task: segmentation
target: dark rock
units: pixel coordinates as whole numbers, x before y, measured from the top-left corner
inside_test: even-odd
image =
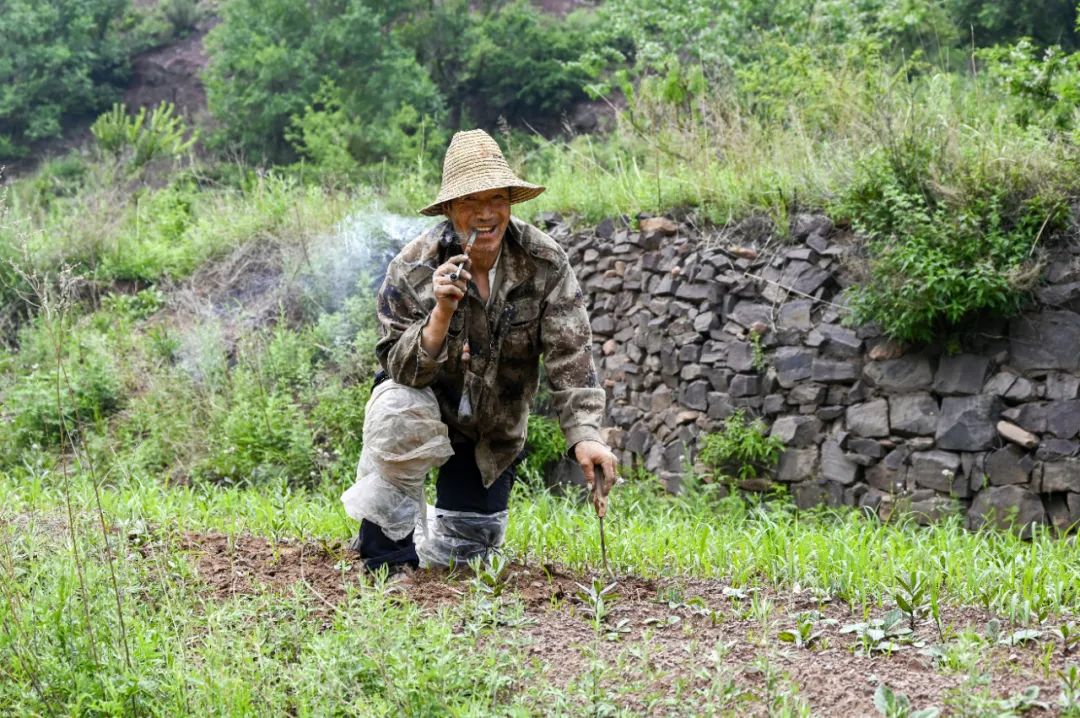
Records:
[[[873,439],[857,438],[853,438],[849,440],[847,447],[848,451],[873,459],[881,459],[884,455],[884,449],[880,442]]]
[[[888,399],[889,407],[889,421],[892,431],[901,436],[929,435],[935,432],[940,412],[937,400],[927,393],[892,395]]]
[[[866,469],[865,476],[866,483],[877,490],[890,493],[900,493],[904,491],[906,486],[908,467],[902,466],[891,468],[882,461]]]
[[[797,242],[804,242],[812,235],[816,234],[822,237],[827,237],[832,229],[832,222],[825,214],[798,213],[794,217],[791,230],[792,238]]]
[[[901,467],[905,465],[912,452],[911,448],[907,446],[901,445],[889,452],[884,459],[882,463],[887,467],[893,470],[897,470]]]
[[[962,354],[954,356],[945,356],[940,359],[933,387],[934,391],[942,395],[967,395],[976,394],[981,391],[990,365],[989,360],[984,357],[968,354]]]
[[[1041,461],[1054,461],[1063,458],[1071,457],[1075,456],[1080,448],[1080,443],[1074,441],[1059,439],[1046,439],[1040,445],[1036,453],[1036,458]]]
[[[606,337],[612,335],[616,328],[615,322],[613,318],[609,316],[599,316],[592,319],[591,326],[594,335]]]
[[[777,373],[777,378],[781,386],[789,389],[795,386],[798,382],[811,377],[813,363],[817,353],[812,350],[794,347],[780,347],[771,358],[771,362]]]
[[[789,448],[781,453],[775,473],[777,480],[790,483],[809,479],[815,476],[819,453],[817,446],[807,448]]]
[[[748,342],[737,340],[733,340],[727,346],[726,365],[737,372],[748,372],[754,369],[753,354],[753,350],[752,345]]]
[[[735,408],[730,396],[726,393],[714,392],[708,393],[708,402],[707,415],[709,419],[717,420],[721,420],[725,419],[733,413]]]
[[[729,388],[729,392],[732,397],[743,397],[757,395],[761,390],[761,377],[756,375],[738,374],[731,379]]]
[[[762,322],[771,325],[772,321],[772,311],[771,306],[750,301],[742,301],[735,305],[727,318],[746,328],[748,328],[756,322]]]
[[[823,443],[821,450],[821,477],[845,485],[853,483],[859,479],[862,469],[859,465],[849,459],[835,440],[828,440]]]
[[[825,399],[826,393],[826,387],[820,384],[808,383],[800,383],[793,387],[788,394],[788,403],[796,405],[815,404],[819,404]]]
[[[1011,528],[1020,532],[1021,537],[1030,538],[1034,524],[1046,524],[1046,513],[1039,496],[1026,489],[1015,485],[987,487],[977,494],[971,507],[968,512],[968,527],[975,531],[987,524],[1002,529]]]
[[[567,456],[562,456],[545,470],[544,475],[545,484],[549,488],[556,488],[564,491],[572,487],[586,487],[585,479],[579,464]]]
[[[1036,387],[1031,381],[1023,377],[1019,377],[1004,395],[1005,399],[1012,402],[1019,402],[1028,401],[1036,397]]]
[[[1009,335],[1010,343],[1010,363],[1023,373],[1043,370],[1063,370],[1073,372],[1080,371],[1080,351],[1076,351],[1080,343],[1080,315],[1067,310],[1045,310],[1038,313],[1025,314],[1015,318],[1010,323]]]
[[[960,467],[960,457],[953,453],[937,450],[923,452],[918,452],[911,454],[908,478],[917,485],[943,492],[949,492]]]
[[[812,361],[811,376],[812,380],[827,383],[840,383],[853,382],[858,378],[860,370],[859,366],[849,361],[836,361],[818,358]]]
[[[708,398],[710,387],[708,382],[704,380],[697,380],[684,385],[680,388],[679,399],[680,403],[688,408],[701,411],[707,410],[708,406]]]
[[[891,393],[911,393],[930,389],[934,376],[929,362],[924,356],[906,356],[896,359],[867,363],[863,369],[863,376],[870,385]]]
[[[1053,401],[1045,405],[1046,431],[1061,439],[1072,439],[1080,430],[1080,400],[1069,400],[1065,401]]]
[[[1037,434],[1044,433],[1047,429],[1045,404],[1030,403],[1007,409],[1002,412],[1002,417],[1026,430]]]
[[[835,324],[822,324],[817,327],[817,331],[823,336],[824,340],[822,349],[825,355],[831,357],[845,359],[859,356],[862,349],[863,341],[859,339],[854,331]]]
[[[763,412],[767,415],[773,415],[781,413],[783,411],[786,404],[784,395],[780,394],[771,394],[765,397],[763,407]]]
[[[976,451],[992,448],[997,438],[996,423],[1001,411],[1000,399],[991,395],[974,395],[976,396],[946,397],[943,400],[935,438],[938,447],[945,450]]]
[[[860,436],[867,437],[887,437],[889,433],[888,402],[883,398],[865,403],[852,406],[847,409],[845,420],[846,426],[848,430]]]
[[[786,446],[802,448],[816,444],[822,427],[821,423],[816,417],[802,416],[785,416],[777,419],[771,428],[770,435],[780,438]]]
[[[1073,522],[1071,518],[1067,501],[1067,495],[1063,494],[1059,494],[1047,497],[1045,501],[1048,523],[1060,532],[1064,532],[1071,528]]]
[[[1075,375],[1053,372],[1046,376],[1046,398],[1052,400],[1069,400],[1076,399],[1080,390],[1080,378]]]
[[[1031,471],[1034,463],[1030,456],[1020,447],[1011,444],[1007,446],[990,453],[985,462],[985,473],[991,485],[1023,484],[1029,481]]]
[[[1044,493],[1059,492],[1063,491],[1080,492],[1080,459],[1069,458],[1063,460],[1045,463],[1042,468],[1042,475],[1040,491]]]
[[[920,525],[930,525],[957,514],[961,511],[961,507],[957,499],[941,496],[932,496],[916,501],[911,501],[906,510],[909,515]]]
[[[801,331],[809,331],[812,327],[811,314],[813,303],[808,300],[799,300],[786,303],[780,307],[777,324],[780,328],[793,329]]]
[[[835,406],[826,406],[816,410],[816,415],[822,422],[830,422],[844,415],[846,408],[842,406],[833,405]]]
[[[1004,397],[1016,382],[1019,377],[1011,372],[1002,371],[991,377],[984,385],[981,393],[995,395]]]

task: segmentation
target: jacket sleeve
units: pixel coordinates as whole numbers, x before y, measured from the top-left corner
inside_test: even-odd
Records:
[[[569,264],[563,261],[556,272],[546,297],[541,320],[541,335],[546,373],[552,390],[552,401],[568,446],[587,440],[601,441],[600,430],[606,403],[606,393],[600,386],[593,359],[591,329],[581,290]]]
[[[393,261],[389,267],[377,299],[377,311],[380,328],[380,337],[376,345],[376,355],[382,367],[396,383],[421,389],[432,383],[446,360],[448,353],[446,339],[437,356],[430,355],[421,345],[422,332],[430,317],[430,308],[426,306],[408,280],[407,273],[401,261]]]

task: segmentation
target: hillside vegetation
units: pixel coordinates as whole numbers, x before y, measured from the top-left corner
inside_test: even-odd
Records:
[[[685,706],[715,705],[719,715],[810,715],[810,707],[767,658],[754,665],[752,690],[718,668],[734,639],[708,633],[730,618],[761,647],[782,630],[806,640],[842,610],[850,621],[880,619],[919,586],[917,609],[905,612],[924,647],[943,645],[933,664],[948,676],[922,697],[963,715],[1003,715],[1026,704],[1011,677],[1010,696],[990,695],[1011,650],[1043,691],[1041,699],[1080,712],[1080,676],[1068,657],[1075,646],[1079,571],[1073,542],[965,532],[953,523],[922,529],[748,504],[689,479],[684,497],[666,496],[647,475],[613,498],[612,561],[619,572],[661,582],[633,584],[652,603],[669,606],[646,631],[684,632],[657,648],[690,663],[685,683],[649,662],[650,637],[605,661],[609,646],[621,646],[618,624],[604,621],[604,583],[576,586],[557,571],[593,572],[597,565],[590,509],[542,489],[543,464],[563,451],[552,421],[536,415],[512,512],[507,554],[558,589],[535,605],[500,596],[506,580],[480,569],[453,606],[434,601],[423,612],[380,579],[360,578],[340,544],[353,530],[336,497],[352,481],[374,365],[372,290],[388,251],[426,225],[406,219],[436,195],[442,153],[454,129],[482,126],[497,136],[516,170],[549,190],[519,210],[527,218],[558,211],[579,225],[624,216],[686,211],[702,224],[723,225],[761,214],[785,234],[789,216],[805,207],[827,212],[867,242],[863,280],[848,296],[859,321],[875,321],[906,342],[933,340],[979,311],[1017,312],[1041,276],[1041,247],[1079,226],[1080,28],[1075,0],[610,0],[582,5],[564,19],[546,14],[525,1],[169,0],[133,8],[126,0],[6,2],[0,24],[0,158],[39,163],[0,186],[0,712],[14,715],[342,715],[696,714]],[[214,23],[206,37],[209,116],[198,123],[175,107],[116,108],[136,53]],[[300,579],[285,596],[233,586],[208,596],[187,553],[219,531],[231,567],[239,545],[256,546],[259,561],[293,541],[300,552]],[[552,675],[529,658],[544,636],[506,638],[548,606],[586,627],[572,675]],[[693,595],[662,581],[674,576],[727,580],[723,611],[698,611]],[[848,641],[858,631],[858,671],[903,635],[862,626],[825,641]],[[341,596],[303,572],[305,552],[318,550],[320,574]],[[39,153],[88,128],[87,140],[72,149]]]

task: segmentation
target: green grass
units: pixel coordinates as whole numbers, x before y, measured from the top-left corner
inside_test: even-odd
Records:
[[[796,512],[782,504],[748,505],[739,498],[714,499],[698,491],[682,497],[663,496],[653,482],[644,479],[619,488],[613,498],[608,529],[609,559],[619,572],[643,576],[686,576],[722,578],[737,586],[792,585],[820,589],[858,608],[885,605],[899,578],[920,570],[948,603],[980,605],[1023,623],[1041,614],[1074,611],[1080,603],[1080,561],[1073,537],[1060,539],[1047,530],[1027,542],[1008,532],[968,532],[956,520],[924,528],[911,523],[890,524],[868,519],[856,511]],[[357,528],[343,513],[338,497],[345,487],[326,484],[314,490],[291,489],[283,481],[250,488],[164,486],[148,479],[104,486],[101,498],[109,521],[171,527],[181,531],[220,531],[229,534],[249,533],[269,537],[345,541]],[[598,529],[590,508],[583,503],[519,485],[512,504],[506,546],[513,556],[531,563],[554,562],[585,573],[599,569]],[[14,513],[53,515],[64,504],[62,487],[54,477],[21,473],[0,483],[0,501]],[[76,482],[72,495],[75,506],[93,506],[89,482]]]

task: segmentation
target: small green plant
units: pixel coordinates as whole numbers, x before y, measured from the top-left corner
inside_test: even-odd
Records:
[[[800,613],[793,628],[780,631],[777,635],[779,640],[793,644],[797,647],[809,647],[823,635],[823,630],[814,631],[818,616],[808,613]]]
[[[883,618],[846,625],[840,629],[840,634],[854,633],[859,639],[859,648],[862,653],[869,655],[877,652],[890,653],[901,649],[904,645],[912,643],[912,628],[903,625],[904,613],[899,608],[887,613]],[[913,645],[920,646],[917,642]]]
[[[162,4],[161,8],[165,18],[176,36],[186,36],[195,29],[202,15],[198,0],[165,0]]]
[[[590,586],[577,583],[579,590],[576,597],[582,603],[587,614],[591,616],[594,630],[599,634],[605,620],[609,614],[609,606],[618,598],[614,591],[618,584],[614,582],[606,585],[598,578],[594,578]]]
[[[145,107],[140,108],[138,114],[129,117],[126,107],[119,103],[114,104],[111,110],[99,116],[91,127],[91,132],[95,137],[101,149],[117,157],[130,150],[129,162],[133,169],[138,169],[157,157],[179,158],[198,140],[198,129],[190,130],[183,118],[174,114],[175,108],[172,103],[162,102],[148,114]]]
[[[874,698],[874,704],[879,713],[886,718],[936,718],[940,713],[940,708],[930,707],[919,710],[913,710],[910,699],[906,694],[893,691],[888,685],[883,682],[878,685]]]
[[[768,364],[762,344],[761,334],[753,330],[749,334],[749,340],[752,352],[752,367],[760,373],[764,373],[768,368]]]
[[[1061,641],[1062,655],[1068,657],[1080,644],[1080,630],[1078,630],[1076,625],[1070,622],[1065,622],[1052,630],[1053,635]]]
[[[899,608],[908,619],[911,630],[915,630],[917,621],[928,613],[930,609],[929,590],[925,576],[920,571],[915,571],[908,574],[907,578],[897,577],[898,588],[892,595]]]
[[[764,423],[759,419],[748,421],[742,410],[738,410],[726,419],[721,431],[708,434],[704,437],[699,458],[703,463],[717,474],[734,476],[741,480],[754,478],[767,472],[777,461],[784,447],[783,441],[778,437],[768,436]]]
[[[476,592],[494,601],[499,599],[509,586],[511,574],[508,569],[510,563],[501,552],[494,552],[488,558],[476,557],[470,560],[468,564],[474,575],[470,583]]]
[[[1061,688],[1058,704],[1063,708],[1063,715],[1073,718],[1080,715],[1080,667],[1074,664],[1058,672],[1058,676]]]

